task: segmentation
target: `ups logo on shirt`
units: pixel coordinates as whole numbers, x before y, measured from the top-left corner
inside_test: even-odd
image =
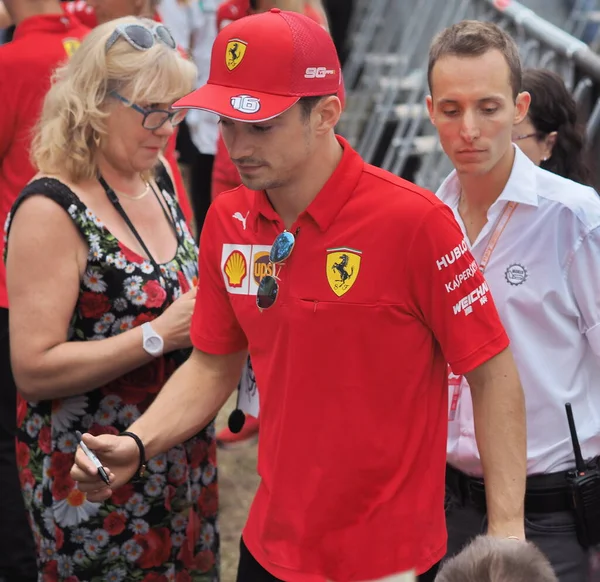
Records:
[[[266,251],[261,251],[254,254],[253,261],[254,265],[253,269],[253,273],[254,279],[257,285],[259,285],[262,278],[268,275],[273,275],[273,268],[269,258],[270,253]]]
[[[68,57],[70,58],[76,51],[79,47],[81,43],[79,39],[72,38],[63,39],[63,46]]]

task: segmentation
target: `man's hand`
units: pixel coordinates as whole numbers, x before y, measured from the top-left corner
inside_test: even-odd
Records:
[[[127,483],[134,475],[139,465],[139,450],[135,441],[131,438],[126,436],[104,435],[96,437],[89,434],[84,434],[82,439],[89,449],[94,452],[108,473],[110,483],[110,487],[105,484],[98,473],[97,469],[84,453],[81,447],[76,450],[75,462],[71,470],[71,476],[77,483],[80,490],[86,493],[89,500],[94,502],[107,500],[112,494],[113,490]]]

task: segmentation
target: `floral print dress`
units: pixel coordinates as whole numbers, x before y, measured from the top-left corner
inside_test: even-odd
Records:
[[[214,582],[218,580],[217,470],[214,427],[212,423],[197,436],[148,462],[146,476],[140,483],[129,483],[117,490],[107,502],[91,503],[77,488],[69,474],[77,445],[75,431],[117,434],[125,430],[145,411],[177,365],[168,354],[106,385],[78,396],[34,403],[19,402],[18,413],[17,457],[23,493],[38,550],[40,581],[91,582]],[[165,286],[161,286],[152,264],[120,243],[70,189],[56,180],[44,178],[29,184],[14,205],[12,215],[26,196],[41,193],[51,198],[65,209],[89,245],[89,255],[69,333],[69,341],[96,341],[116,335],[157,317],[178,297],[193,285],[197,277],[197,249],[173,195],[170,180],[164,175],[157,180],[174,221],[179,243],[175,258],[160,266]]]

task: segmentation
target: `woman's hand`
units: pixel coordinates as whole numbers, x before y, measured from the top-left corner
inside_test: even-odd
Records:
[[[171,305],[157,318],[152,323],[153,329],[163,338],[164,344],[164,353],[191,347],[190,331],[191,319],[195,304],[197,289],[194,287],[180,297]]]

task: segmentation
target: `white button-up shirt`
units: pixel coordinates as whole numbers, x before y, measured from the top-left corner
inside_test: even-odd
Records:
[[[480,262],[505,206],[512,200],[518,204],[494,248],[484,273],[509,338],[526,397],[528,449],[528,474],[547,473],[574,468],[574,455],[564,403],[571,403],[584,459],[600,455],[600,198],[594,190],[540,169],[515,146],[516,154],[511,174],[504,190],[488,211],[488,221],[471,248],[474,258]],[[482,467],[475,439],[472,401],[467,382],[463,377],[454,420],[449,421],[447,460],[454,467],[472,476],[482,476]],[[452,210],[468,241],[464,224],[458,212],[458,204],[461,187],[455,170],[444,181],[437,194]]]

